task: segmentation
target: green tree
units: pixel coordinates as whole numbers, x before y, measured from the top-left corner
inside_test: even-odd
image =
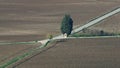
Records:
[[[103,30],[100,31],[100,36],[104,36],[104,34],[105,34]]]
[[[73,28],[73,21],[71,17],[69,16],[71,15],[66,14],[65,15],[62,20],[61,25],[61,30],[62,34],[65,34],[66,33],[68,37],[70,35]]]

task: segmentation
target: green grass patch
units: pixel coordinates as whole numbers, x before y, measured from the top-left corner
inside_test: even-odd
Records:
[[[15,45],[20,44],[34,44],[38,42],[36,41],[32,41],[28,42],[0,42],[0,45],[6,45],[17,44]]]
[[[102,35],[100,34],[88,34],[84,33],[86,34],[82,33],[78,33],[70,35],[70,37],[92,37],[105,36],[119,36],[120,34],[107,34],[107,33]]]

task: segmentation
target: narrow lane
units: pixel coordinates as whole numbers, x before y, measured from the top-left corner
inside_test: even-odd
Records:
[[[84,29],[99,23],[101,23],[99,22],[107,18],[120,12],[120,7],[119,7],[115,9],[97,18],[90,21],[86,24],[77,28],[73,30],[71,34],[77,33],[78,32]],[[63,39],[64,38],[63,35],[59,35],[55,37],[54,36],[53,40],[58,39]],[[39,42],[43,44],[44,44],[50,39],[44,39],[46,40],[37,41]]]

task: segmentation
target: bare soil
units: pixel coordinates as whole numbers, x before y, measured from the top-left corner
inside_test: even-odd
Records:
[[[9,45],[0,45],[0,65],[1,65],[6,62],[13,58],[14,57],[18,55],[20,55],[26,52],[27,52],[32,49],[37,47],[38,45],[38,44],[11,44]],[[42,44],[39,44],[39,46],[40,45]]]
[[[105,13],[115,8],[120,6],[120,1],[118,0],[81,0],[62,0],[58,1],[54,0],[47,1],[39,0],[19,0],[21,1],[13,0],[0,0],[0,36],[3,36],[3,34],[5,39],[5,36],[12,36],[17,35],[15,36],[24,35],[34,35],[34,38],[38,39],[36,36],[40,39],[41,39],[45,38],[47,34],[54,34],[52,35],[60,34],[60,30],[59,30],[62,18],[67,12],[67,14],[69,13],[73,19],[74,20],[74,24],[75,26],[78,25],[82,26],[82,25],[87,23],[88,21]],[[116,30],[116,32],[120,30],[116,29],[116,26],[118,29],[120,14],[117,14],[102,22],[104,23],[100,25],[102,26],[95,26],[94,28],[99,29],[103,29],[110,31]],[[19,38],[16,38],[12,40],[16,40]],[[26,41],[28,37],[23,36],[26,38]]]
[[[85,24],[90,20],[103,14],[106,12],[108,12],[113,9],[120,6],[120,0],[70,0],[23,0],[0,0],[0,42],[21,42],[28,41],[45,39],[47,34],[51,34],[56,35],[60,34],[60,27],[61,21],[64,15],[64,14],[69,13],[73,19],[74,21],[74,26],[79,25],[81,26]],[[24,64],[17,67],[22,68],[38,68],[42,67],[44,68],[48,68],[48,66],[52,68],[57,67],[73,68],[74,66],[80,68],[78,67],[83,67],[83,68],[87,67],[91,66],[89,67],[95,68],[93,67],[105,68],[105,66],[108,68],[114,68],[115,65],[119,68],[119,66],[117,62],[119,63],[119,58],[118,60],[119,55],[118,51],[119,47],[118,45],[119,39],[105,40],[106,42],[100,39],[101,40],[94,40],[95,42],[94,44],[93,41],[89,39],[83,39],[79,41],[77,40],[71,40],[64,43],[58,44],[57,43],[56,49],[54,48],[51,49],[55,51],[53,53],[48,50],[45,55],[39,55],[35,57],[37,58],[32,59],[27,62],[25,62],[26,66]],[[120,33],[118,32],[120,31],[119,24],[120,13],[115,15],[107,19],[100,24],[98,24],[90,28],[114,32]],[[8,56],[9,55],[16,55],[16,53],[21,52],[25,49],[29,50],[29,48],[33,48],[36,47],[36,43],[35,46],[33,44],[29,45],[25,44],[26,45],[7,45],[1,46],[0,44],[0,60],[4,57]],[[72,60],[72,57],[77,59]],[[72,47],[70,50],[68,46]],[[94,45],[91,48],[90,45]],[[44,58],[40,60],[38,60],[40,58]],[[56,62],[56,65],[52,64]],[[78,45],[82,43],[83,45]],[[57,48],[58,46],[58,51],[56,50]],[[111,43],[109,45],[108,41],[109,42]],[[1,64],[3,62],[1,61],[0,61]],[[36,59],[38,59],[37,60],[33,60]],[[69,43],[72,42],[74,43]],[[76,45],[77,47],[74,46]],[[81,49],[76,49],[79,48]],[[41,63],[36,63],[39,62]]]
[[[37,55],[30,58],[26,60],[22,61],[22,62],[12,66],[14,68],[120,68],[120,64],[119,66],[120,60],[120,55],[119,50],[120,52],[120,45],[119,47],[120,43],[119,45],[120,38],[97,38],[95,39],[81,39],[65,40],[64,42],[60,42],[57,44],[52,46],[52,47],[45,51],[45,50],[41,53],[37,54]]]

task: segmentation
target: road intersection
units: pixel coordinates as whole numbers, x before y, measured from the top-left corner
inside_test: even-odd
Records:
[[[90,21],[86,24],[75,29],[70,33],[73,34],[83,30],[84,29],[99,23],[101,23],[99,22],[107,18],[120,12],[120,7],[119,7],[115,9],[107,13],[106,13],[103,15],[97,18]],[[63,34],[59,35],[55,37],[54,36],[52,40],[60,39],[64,39],[63,35],[61,35]],[[39,42],[42,44],[46,44],[48,40],[49,41],[51,39],[47,39],[38,41]]]

